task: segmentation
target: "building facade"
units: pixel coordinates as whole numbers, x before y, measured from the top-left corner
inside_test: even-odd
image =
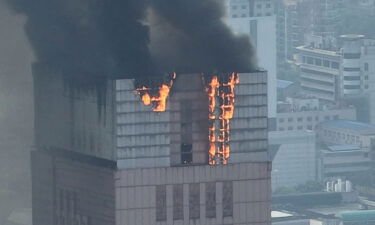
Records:
[[[311,46],[301,46],[296,48],[298,52],[296,62],[299,68],[300,73],[301,91],[304,93],[326,101],[336,101],[338,98],[338,86],[340,71],[340,55],[333,51],[326,50],[315,48]]]
[[[315,137],[315,132],[311,131],[299,131],[281,132],[278,131],[274,132],[270,132],[269,140],[270,146],[278,146],[277,150],[275,151],[272,163],[272,189],[275,190],[281,187],[293,187],[307,182],[316,180],[316,160]]]
[[[165,112],[153,112],[151,106],[145,106],[134,92],[133,80],[119,80],[116,85],[118,170],[116,174],[116,216],[117,224],[151,225],[160,224],[270,224],[270,193],[271,184],[270,175],[271,169],[267,149],[267,76],[265,71],[239,75],[240,82],[235,88],[236,99],[233,118],[230,123],[231,128],[230,155],[226,165],[209,165],[208,120],[208,100],[201,74],[178,75],[171,89],[171,94],[166,103],[167,107]]]
[[[255,48],[259,67],[260,67],[268,71],[268,117],[274,119],[276,116],[276,104],[277,100],[276,91],[277,82],[276,73],[277,75],[276,66],[276,18],[274,10],[274,2],[269,0],[230,0],[228,4],[228,14],[226,19],[229,26],[236,35],[249,35],[252,44]]]
[[[332,120],[342,119],[343,120],[356,120],[356,110],[353,106],[349,106],[331,105],[321,104],[319,100],[315,98],[288,98],[289,101],[283,102],[278,104],[277,125],[277,130],[280,131],[310,130],[315,130],[317,125],[322,122]]]

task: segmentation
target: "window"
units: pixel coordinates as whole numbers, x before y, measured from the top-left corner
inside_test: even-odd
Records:
[[[271,13],[266,13],[266,16],[271,16]]]
[[[356,67],[344,67],[343,70],[349,72],[356,72],[360,71],[360,68]]]
[[[261,17],[263,15],[261,13],[257,13],[257,17]]]
[[[234,15],[233,13],[232,18],[237,18],[238,17],[235,13]]]
[[[279,121],[281,123],[285,122],[284,121],[284,118],[280,118]]]
[[[360,89],[360,85],[344,85],[344,89]]]
[[[315,65],[320,66],[322,65],[322,60],[320,59],[315,59]]]
[[[266,8],[271,8],[271,4],[269,3],[267,3],[266,6]]]
[[[302,119],[304,118],[301,117],[297,118],[298,123],[299,122],[302,122],[304,120]]]
[[[166,186],[164,185],[160,185],[156,186],[156,221],[166,221],[167,217],[166,200]]]
[[[333,118],[334,120],[338,120],[339,119],[339,115],[334,115]]]
[[[293,127],[289,126],[291,127],[288,127],[288,130],[293,130]]]
[[[369,76],[367,74],[365,77],[365,80],[368,80],[369,78]]]
[[[246,9],[248,7],[246,5],[242,5],[241,7],[242,9]]]
[[[332,62],[331,66],[332,64],[332,68],[337,69],[339,69],[339,63],[337,62]]]
[[[313,130],[312,125],[308,125],[307,128],[309,130]]]
[[[237,8],[237,6],[235,4],[233,7],[232,5],[232,10],[236,10]]]
[[[223,182],[223,193],[227,193],[225,194],[223,194],[223,200],[222,198],[223,206],[223,217],[229,217],[233,216],[233,185],[232,181],[227,181]]]
[[[257,8],[260,9],[262,8],[262,5],[261,4],[257,4]]]
[[[369,87],[370,86],[366,84],[365,87],[365,89],[368,89]]]
[[[183,186],[182,184],[178,184],[173,186],[173,219],[176,220],[183,220]]]
[[[308,118],[307,116],[307,121],[310,121],[308,122],[312,121],[312,117],[310,115]]]
[[[242,14],[241,17],[246,17],[247,15],[246,14]]]
[[[358,76],[344,76],[344,80],[349,81],[360,80],[360,77]]]
[[[330,116],[325,116],[324,119],[326,120],[330,120]]]
[[[196,219],[200,218],[200,188],[199,183],[195,184],[189,184],[189,218],[192,219]]]
[[[303,128],[303,126],[299,126],[298,125],[297,130],[302,130]]]
[[[279,131],[284,131],[286,129],[282,127],[281,128],[280,126]]]
[[[329,68],[330,66],[330,62],[328,60],[324,60],[323,63],[324,68],[325,67],[328,67]]]
[[[288,118],[288,122],[292,122],[293,120],[293,118]]]
[[[206,183],[206,217],[209,218],[215,218],[216,216],[216,183],[214,182],[210,182],[212,183]]]
[[[314,64],[314,59],[311,57],[307,57],[306,60],[307,60],[307,64]]]
[[[319,116],[315,116],[315,121],[319,121]]]
[[[188,144],[182,143],[181,146],[181,163],[183,164],[187,164],[192,163],[193,158],[192,153],[192,144]]]
[[[364,69],[365,71],[369,71],[369,64],[367,63],[364,64]]]
[[[343,57],[345,58],[343,59],[359,59],[361,54],[359,53],[344,53]]]

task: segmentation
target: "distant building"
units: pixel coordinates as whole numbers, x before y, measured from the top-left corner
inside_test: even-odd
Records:
[[[320,36],[337,36],[338,26],[341,18],[343,7],[343,0],[314,0],[312,8],[312,18],[313,16],[312,25],[312,30],[313,34]]]
[[[307,98],[290,98],[286,100],[288,101],[278,103],[277,126],[277,131],[315,130],[316,126],[321,122],[325,121],[341,119],[348,120],[356,120],[356,109],[351,106],[344,106],[328,104],[321,104],[319,100],[315,98],[305,97]]]
[[[227,23],[232,30],[236,35],[249,35],[253,46],[255,47],[259,66],[267,70],[268,74],[268,117],[272,119],[276,118],[276,104],[277,100],[276,91],[276,72],[276,17],[274,11],[274,2],[270,0],[229,0],[228,7]],[[273,121],[270,122],[270,128],[273,124]]]
[[[282,80],[278,79],[277,82],[277,95],[278,101],[285,101],[287,97],[291,97],[296,96],[299,91],[299,87],[297,83],[285,80]]]
[[[311,11],[310,2],[306,0],[281,0],[279,1],[275,1],[276,12],[277,18],[277,63],[278,73],[282,72],[286,69],[288,61],[293,59],[294,55],[296,52],[295,48],[304,44],[305,34],[308,33],[309,29],[311,25],[311,17],[310,15]]]
[[[320,41],[315,41],[305,46],[297,47],[296,64],[300,69],[301,90],[303,93],[311,95],[325,101],[343,101],[353,105],[357,108],[357,114],[360,115],[360,120],[368,122],[375,123],[375,105],[374,101],[375,97],[375,40],[369,39],[365,39],[363,35],[343,35],[340,40],[342,48],[326,48],[328,43],[324,43],[325,38]]]
[[[362,148],[357,145],[338,145],[334,146],[321,147],[319,157],[319,162],[321,174],[319,174],[323,180],[328,178],[335,177],[344,177],[351,176],[365,172],[370,170],[371,164],[370,152],[368,148]]]
[[[301,91],[306,94],[311,95],[317,98],[328,101],[337,101],[339,93],[338,86],[340,71],[340,54],[334,51],[321,49],[310,46],[301,46],[297,48],[297,56],[296,63],[299,67],[300,73]]]
[[[316,130],[319,141],[327,145],[356,145],[362,148],[370,148],[371,144],[371,139],[375,138],[375,125],[368,124],[356,121],[344,120],[334,120],[330,121],[326,121],[319,124]]]
[[[272,171],[271,175],[272,179],[272,189],[274,190],[280,187],[293,187],[302,184],[304,184],[308,181],[316,181],[316,160],[315,137],[315,133],[312,131],[292,131],[290,132],[270,132],[269,141],[270,146],[275,146],[273,151],[269,151],[273,157],[272,166]]]

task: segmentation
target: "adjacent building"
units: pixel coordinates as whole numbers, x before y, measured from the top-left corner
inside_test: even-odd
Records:
[[[277,81],[276,74],[276,20],[274,2],[270,0],[229,0],[228,4],[227,21],[228,25],[236,35],[249,35],[252,44],[255,48],[259,66],[268,71],[268,116],[271,120],[270,123],[270,127],[274,126],[274,118],[276,118],[276,103],[277,99],[276,92]]]
[[[316,174],[316,161],[315,132],[311,131],[299,131],[281,132],[278,131],[274,132],[270,132],[269,141],[270,146],[273,146],[271,153],[273,157],[272,164],[272,171],[271,175],[272,179],[272,189],[275,190],[281,187],[294,187],[301,184],[304,184],[309,181],[314,181],[317,179]]]
[[[251,224],[267,225],[271,224],[270,217],[271,169],[267,149],[267,74],[263,72],[239,74],[240,83],[235,87],[236,100],[233,118],[230,123],[230,157],[225,165],[209,165],[208,120],[208,97],[200,74],[178,75],[172,87],[165,112],[153,112],[151,106],[145,106],[134,91],[133,80],[118,80],[116,86],[117,149],[118,169],[115,176],[116,202],[116,224],[148,225],[161,224]]]
[[[332,104],[322,104],[319,99],[308,97],[301,97],[297,98],[289,98],[284,102],[278,102],[277,127],[277,131],[290,131],[315,130],[317,125],[321,122],[325,121],[341,119],[344,120],[356,120],[356,110],[353,106]]]
[[[306,46],[300,46],[296,48],[297,52],[296,63],[299,69],[300,73],[301,91],[306,94],[310,95],[325,101],[335,101],[338,99],[339,93],[338,87],[340,71],[340,54],[334,51],[321,49],[316,47],[312,45]]]
[[[115,213],[114,170],[116,169],[113,128],[113,106],[112,83],[110,82],[101,89],[98,87],[86,90],[82,87],[76,86],[76,83],[45,65],[41,64],[33,65],[35,104],[35,147],[31,154],[32,194],[32,204],[33,224],[44,225],[65,225],[69,224],[92,225],[115,225]]]

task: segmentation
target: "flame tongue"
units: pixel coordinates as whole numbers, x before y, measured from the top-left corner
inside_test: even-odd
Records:
[[[141,97],[141,99],[144,105],[148,105],[153,104],[153,108],[152,110],[156,112],[162,112],[166,111],[166,102],[170,92],[170,90],[173,85],[174,81],[176,77],[176,73],[173,73],[172,78],[168,85],[166,84],[162,84],[159,88],[158,92],[158,96],[153,96],[149,93],[150,89],[144,86],[140,88],[136,89],[136,91]]]
[[[229,144],[230,138],[230,121],[233,117],[234,113],[235,93],[234,94],[235,85],[239,83],[239,75],[235,73],[232,73],[228,82],[220,84],[218,77],[216,76],[211,79],[211,81],[206,89],[209,99],[209,118],[210,122],[209,133],[209,164],[213,165],[216,164],[227,164],[227,161],[230,156],[230,148]],[[218,101],[220,105],[218,108],[220,109],[220,114],[221,115],[217,116],[217,112],[216,101]],[[216,125],[219,125],[217,130]]]

